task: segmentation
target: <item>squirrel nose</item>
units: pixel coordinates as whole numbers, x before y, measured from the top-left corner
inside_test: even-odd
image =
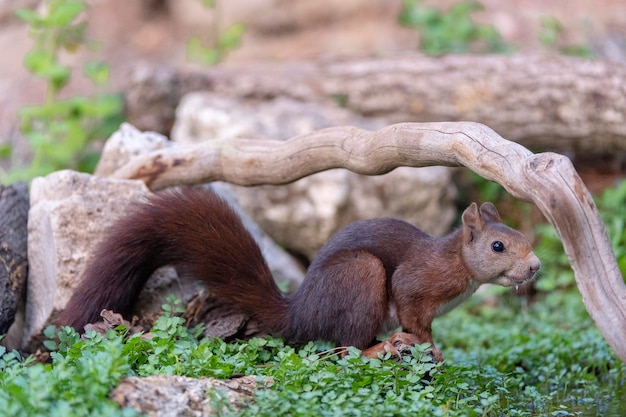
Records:
[[[535,254],[531,252],[529,262],[530,266],[529,267],[530,278],[534,277],[535,275],[539,270],[541,266],[541,263],[539,259]]]
[[[535,257],[535,262],[531,263],[530,268],[530,272],[531,276],[534,276],[539,270],[541,266],[541,263],[538,258]]]

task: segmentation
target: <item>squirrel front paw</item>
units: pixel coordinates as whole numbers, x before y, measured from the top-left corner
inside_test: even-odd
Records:
[[[411,355],[411,350],[413,346],[421,343],[418,337],[413,334],[404,332],[396,332],[386,340],[375,345],[363,351],[361,355],[371,358],[376,358],[380,355],[384,355],[388,353],[395,357],[400,358],[404,355]],[[436,362],[440,362],[443,360],[441,351],[434,347],[434,344],[431,351],[433,358]]]
[[[413,334],[404,332],[398,332],[394,334],[383,343],[387,343],[391,345],[396,351],[398,356],[411,354],[411,348],[416,345],[422,343],[417,336]],[[433,345],[435,344],[431,344],[431,355],[435,362],[442,362],[443,360],[442,352]],[[394,352],[390,350],[392,353]]]

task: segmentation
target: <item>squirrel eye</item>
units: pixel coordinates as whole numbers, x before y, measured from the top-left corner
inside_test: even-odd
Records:
[[[493,251],[496,252],[503,252],[505,251],[505,247],[503,243],[500,241],[494,241],[491,245]]]

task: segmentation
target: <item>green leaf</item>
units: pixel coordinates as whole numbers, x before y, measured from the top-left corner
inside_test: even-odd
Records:
[[[228,27],[225,31],[220,34],[218,41],[218,48],[224,52],[232,50],[238,47],[241,41],[241,39],[246,30],[246,26],[242,23],[237,23]]]
[[[30,9],[20,8],[15,11],[15,15],[20,19],[26,23],[34,27],[39,26],[42,20],[36,12]]]
[[[86,23],[80,23],[74,25],[62,28],[59,32],[57,37],[58,45],[66,50],[70,52],[75,52],[79,47],[85,43],[85,36],[87,25]]]
[[[93,173],[98,163],[100,158],[100,152],[91,151],[86,153],[78,162],[76,169],[80,172]]]
[[[49,13],[46,19],[50,24],[59,27],[67,27],[79,14],[85,10],[86,6],[84,1],[74,0],[58,0],[51,3],[49,7]]]
[[[24,58],[24,64],[27,69],[32,72],[38,75],[47,71],[54,63],[54,59],[52,55],[48,52],[38,49],[34,49],[27,53]]]
[[[55,92],[60,90],[69,82],[71,75],[71,68],[67,66],[63,65],[52,65],[46,72],[41,75],[48,79],[53,87]]]
[[[5,159],[11,158],[12,154],[13,148],[12,144],[8,143],[0,143],[0,158]]]
[[[103,84],[108,81],[110,73],[110,69],[109,65],[104,62],[100,61],[91,61],[86,63],[84,67],[84,73],[90,80],[96,84]]]
[[[557,19],[553,17],[545,17],[540,20],[541,28],[539,34],[539,38],[541,43],[546,46],[554,46],[557,42],[559,37],[563,30],[561,22]]]
[[[69,80],[71,73],[71,69],[67,66],[59,64],[50,53],[40,50],[35,49],[26,54],[24,61],[24,65],[34,74],[48,80],[56,91],[60,90]]]
[[[419,0],[404,0],[402,8],[398,16],[398,20],[401,25],[417,29],[420,33],[420,49],[428,54],[437,55],[445,53],[461,53],[473,51],[507,52],[510,48],[502,41],[498,32],[490,26],[477,24],[471,19],[471,14],[483,9],[481,3],[473,1],[463,1],[454,5],[447,11],[440,11],[435,8],[426,6]]]
[[[124,106],[124,98],[122,94],[118,93],[107,93],[105,94],[100,94],[93,97],[90,101],[87,114],[94,117],[104,118],[120,114],[123,110]]]
[[[449,16],[453,18],[453,20],[462,19],[469,19],[469,16],[474,12],[483,10],[484,8],[481,3],[474,1],[463,1],[452,6],[447,14]]]
[[[222,55],[220,51],[216,48],[212,48],[203,46],[200,38],[196,36],[189,39],[187,43],[187,57],[189,60],[199,62],[208,65],[214,65],[220,62]]]

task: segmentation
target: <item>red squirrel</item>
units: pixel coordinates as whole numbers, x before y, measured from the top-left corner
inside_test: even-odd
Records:
[[[541,265],[524,234],[503,224],[494,205],[486,202],[479,208],[474,202],[462,213],[462,227],[443,237],[435,237],[404,221],[390,218],[379,218],[356,221],[339,231],[326,242],[310,265],[302,285],[291,295],[283,294],[276,285],[258,246],[230,206],[213,192],[193,187],[156,193],[146,202],[134,204],[128,215],[114,224],[97,248],[79,286],[56,321],[81,331],[86,324],[98,321],[102,310],[107,309],[128,315],[147,279],[158,267],[173,264],[179,272],[203,281],[215,297],[237,305],[257,320],[263,332],[284,337],[288,342],[299,343],[321,340],[364,350],[364,355],[374,357],[380,352],[393,351],[395,343],[431,343],[435,360],[442,360],[441,352],[434,347],[431,331],[432,320],[471,295],[480,284],[493,283],[505,286],[518,285],[532,279]],[[384,342],[373,344],[380,330],[400,325],[403,330]]]

